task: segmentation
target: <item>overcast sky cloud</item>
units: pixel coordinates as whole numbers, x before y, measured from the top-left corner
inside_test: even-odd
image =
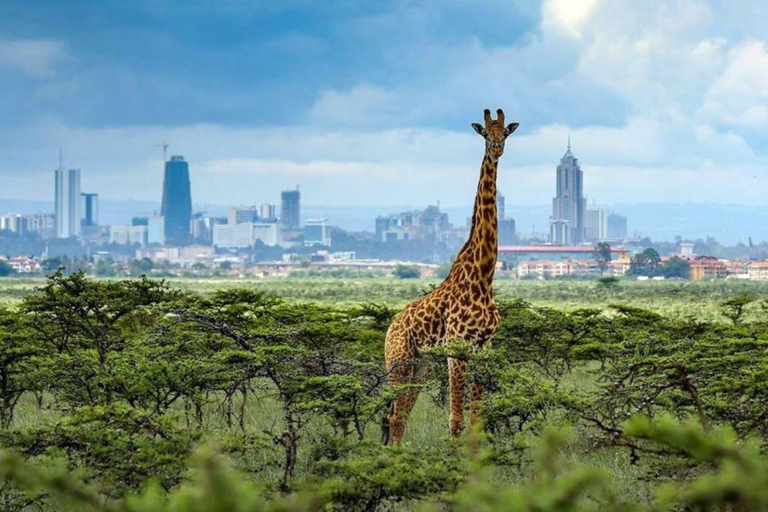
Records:
[[[64,148],[66,165],[83,169],[83,186],[108,198],[159,199],[161,191],[161,150],[154,144],[164,141],[189,160],[196,203],[276,202],[280,190],[301,184],[305,202],[317,204],[470,204],[484,145],[468,126],[482,117],[482,108],[504,108],[508,118],[522,122],[501,164],[499,183],[509,202],[549,203],[554,190],[554,170],[570,135],[585,174],[586,193],[597,202],[701,202],[764,203],[768,185],[768,12],[762,0],[543,0],[486,0],[304,1],[231,1],[37,2],[9,1],[0,4],[0,167],[6,198],[50,199],[59,146]]]

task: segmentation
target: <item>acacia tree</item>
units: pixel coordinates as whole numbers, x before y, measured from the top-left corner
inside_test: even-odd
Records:
[[[18,310],[28,318],[29,327],[46,350],[47,358],[40,364],[48,364],[48,377],[57,398],[65,401],[71,406],[104,404],[120,398],[115,379],[132,379],[131,374],[120,374],[109,370],[117,355],[124,350],[129,338],[135,335],[142,321],[144,308],[169,300],[178,295],[162,281],[152,281],[145,278],[123,281],[100,281],[88,279],[82,271],[67,276],[59,270],[48,278],[46,284],[24,299]]]
[[[38,375],[35,358],[41,354],[41,348],[29,329],[27,316],[4,308],[0,308],[0,428],[9,428],[13,420],[15,410],[19,400],[25,392],[37,390]]]
[[[639,276],[644,276],[653,277],[659,275],[661,267],[661,259],[658,253],[655,249],[649,247],[631,259],[630,266],[627,273],[630,275]]]
[[[363,438],[367,426],[377,419],[387,400],[380,392],[386,381],[380,351],[386,326],[382,324],[382,318],[389,317],[390,311],[372,307],[343,311],[307,304],[298,305],[284,303],[279,299],[255,291],[233,290],[216,292],[211,297],[187,296],[167,305],[169,316],[165,323],[172,336],[197,336],[205,340],[211,350],[209,356],[231,372],[230,380],[218,382],[218,389],[230,396],[239,392],[243,405],[248,394],[255,393],[259,399],[266,397],[277,398],[283,417],[271,428],[263,430],[283,452],[283,470],[279,487],[288,489],[298,461],[299,447],[305,427],[312,416],[323,418],[336,435],[343,437],[353,433],[359,439]],[[202,413],[198,402],[195,407]]]
[[[601,277],[609,266],[612,258],[611,249],[611,245],[607,242],[598,242],[594,249],[594,259],[597,261]]]

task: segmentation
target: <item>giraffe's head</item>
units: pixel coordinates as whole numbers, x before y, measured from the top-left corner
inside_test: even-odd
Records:
[[[517,122],[504,125],[505,117],[502,109],[497,109],[497,120],[492,120],[490,109],[484,109],[485,126],[477,123],[471,123],[474,130],[486,140],[486,153],[490,155],[493,159],[497,159],[501,157],[504,151],[505,140],[509,136],[518,128],[519,124]]]

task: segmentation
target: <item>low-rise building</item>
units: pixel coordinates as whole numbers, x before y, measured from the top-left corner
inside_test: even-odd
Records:
[[[729,266],[727,261],[711,256],[699,256],[689,260],[689,278],[693,280],[724,278],[729,275]]]
[[[245,222],[237,224],[217,224],[213,226],[213,245],[220,248],[232,249],[253,247],[258,240],[267,246],[277,246],[279,238],[278,224],[274,223],[249,223]]]
[[[747,272],[750,280],[759,280],[761,281],[768,280],[768,261],[762,261],[758,262],[752,262],[748,263],[747,268]]]
[[[631,263],[631,259],[628,254],[622,254],[616,259],[611,261],[609,265],[611,274],[615,276],[624,276],[629,270]]]
[[[428,240],[437,241],[443,239],[443,234],[452,228],[447,214],[440,211],[439,206],[429,205],[426,209],[376,217],[375,227],[376,239],[385,242],[403,240]]]
[[[9,258],[4,260],[7,264],[11,266],[16,273],[30,274],[34,273],[38,273],[42,271],[42,268],[38,259],[33,257],[20,256]]]
[[[121,245],[129,245],[138,244],[143,246],[147,245],[148,237],[148,225],[117,225],[111,226],[110,233],[110,242]]]

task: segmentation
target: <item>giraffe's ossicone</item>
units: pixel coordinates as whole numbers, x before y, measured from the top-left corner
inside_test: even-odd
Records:
[[[458,254],[446,279],[430,293],[408,304],[393,320],[386,335],[385,355],[390,381],[397,393],[384,420],[384,441],[398,444],[402,441],[407,420],[422,386],[429,379],[430,367],[419,357],[421,349],[460,340],[479,348],[487,345],[495,334],[499,323],[499,313],[494,301],[492,283],[497,260],[498,242],[498,224],[496,194],[496,184],[498,161],[503,154],[506,138],[518,128],[518,123],[504,124],[504,112],[497,109],[497,120],[492,119],[490,109],[484,112],[485,124],[472,123],[474,130],[485,139],[485,149],[475,201],[471,228],[468,240]],[[451,408],[449,426],[452,435],[458,435],[463,428],[466,363],[456,359],[448,358]],[[482,386],[472,382],[470,416],[471,423],[477,422],[477,408],[482,396]]]

